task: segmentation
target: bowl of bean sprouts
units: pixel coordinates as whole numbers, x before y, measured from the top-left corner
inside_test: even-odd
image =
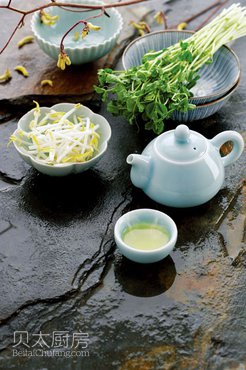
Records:
[[[42,173],[51,176],[63,176],[80,173],[90,168],[96,164],[106,152],[111,135],[111,129],[109,124],[103,116],[96,114],[88,108],[80,104],[63,103],[57,104],[51,107],[41,107],[35,101],[36,107],[24,115],[18,122],[17,128],[10,138],[19,154],[27,163]]]

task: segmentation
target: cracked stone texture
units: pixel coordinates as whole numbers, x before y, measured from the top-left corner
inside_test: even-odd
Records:
[[[101,113],[108,119],[112,128],[112,138],[107,153],[94,169],[78,176],[57,179],[43,176],[23,163],[12,146],[6,147],[9,136],[15,128],[18,118],[12,110],[0,120],[0,240],[1,286],[0,369],[96,370],[111,370],[193,369],[244,370],[246,365],[246,299],[245,286],[246,280],[245,221],[246,188],[245,179],[245,152],[235,164],[226,168],[226,178],[221,191],[209,202],[199,207],[178,210],[158,205],[129,183],[129,170],[124,160],[130,152],[140,152],[151,139],[150,134],[139,134],[122,119],[110,116],[102,106]],[[123,258],[115,248],[113,237],[113,226],[118,217],[126,211],[142,207],[156,208],[167,213],[176,221],[179,232],[177,245],[169,257],[153,265],[138,265]],[[41,331],[51,336],[55,330],[67,331],[71,334],[81,331],[88,333],[90,357],[61,358],[33,357],[13,357],[13,332],[26,329],[30,336]],[[246,38],[233,43],[233,48],[242,62],[242,78],[239,88],[221,111],[208,119],[193,123],[189,126],[210,138],[224,130],[234,129],[245,135],[246,68],[243,62],[246,56]],[[174,12],[168,14],[171,24],[190,14],[187,4],[191,3],[198,8],[197,1],[173,1]],[[166,129],[174,128],[176,123],[167,123]]]

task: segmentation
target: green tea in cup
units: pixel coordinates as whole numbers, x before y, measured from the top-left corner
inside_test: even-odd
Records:
[[[140,250],[152,250],[157,249],[167,244],[170,239],[170,236],[167,230],[163,227],[158,225],[145,223],[139,223],[125,229],[122,236],[124,243],[133,248]]]

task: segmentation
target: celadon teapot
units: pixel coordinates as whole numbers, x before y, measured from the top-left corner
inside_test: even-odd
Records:
[[[243,152],[244,144],[242,136],[238,133],[234,131],[225,131],[217,135],[211,140],[206,139],[205,137],[198,133],[189,129],[186,125],[179,125],[175,130],[171,130],[162,134],[149,143],[141,155],[137,154],[130,154],[127,158],[127,163],[132,165],[131,172],[131,181],[135,186],[140,188],[152,199],[161,204],[173,207],[190,207],[199,205],[205,203],[215,196],[222,186],[224,179],[224,167],[236,161]],[[233,150],[227,155],[221,158],[220,151],[220,147],[228,141],[233,141]]]

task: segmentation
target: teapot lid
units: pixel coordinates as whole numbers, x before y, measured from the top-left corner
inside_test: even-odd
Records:
[[[175,130],[171,130],[159,136],[156,141],[156,149],[159,154],[170,160],[181,162],[194,161],[200,158],[206,152],[207,144],[207,139],[200,134],[194,131],[190,130],[187,126],[182,124],[182,125],[177,126]]]

